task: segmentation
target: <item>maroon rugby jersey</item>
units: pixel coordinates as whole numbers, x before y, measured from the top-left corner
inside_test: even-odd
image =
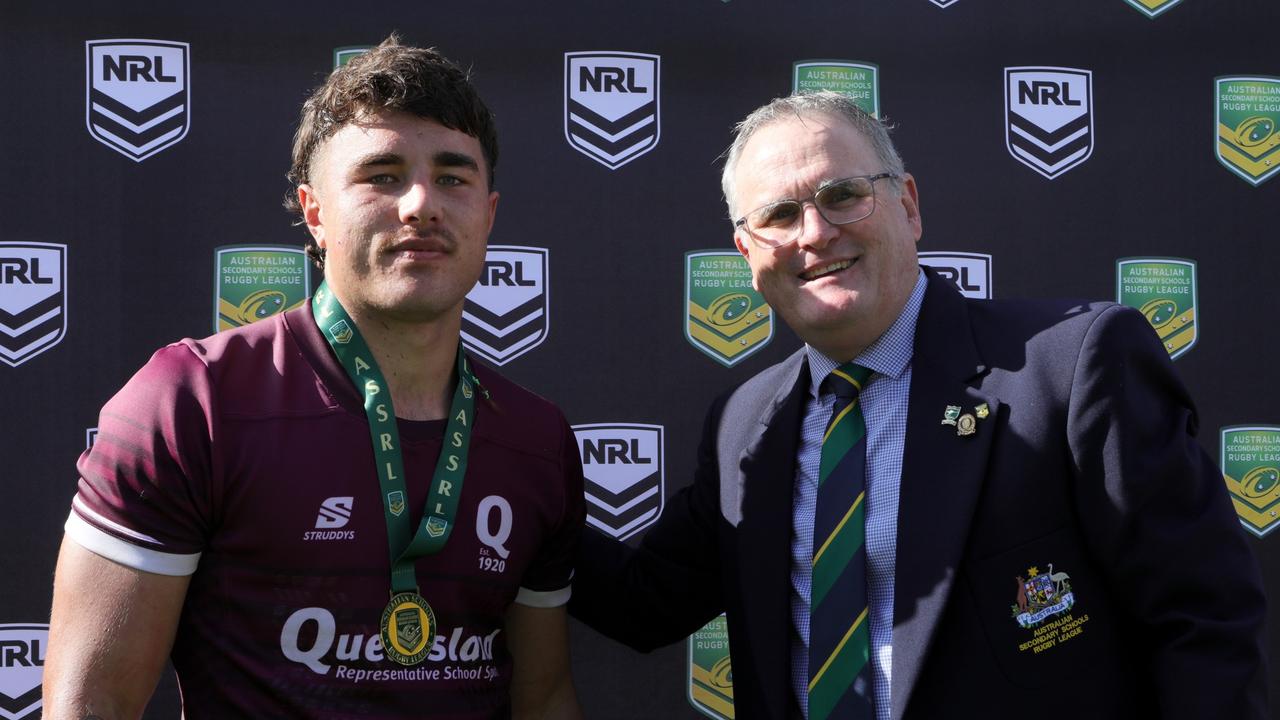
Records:
[[[421,594],[433,607],[439,625],[432,653],[413,669],[401,666],[383,656],[378,624],[389,597],[390,569],[383,507],[362,400],[313,323],[309,307],[201,340],[184,340],[161,349],[102,410],[97,441],[79,460],[80,484],[66,528],[70,538],[98,554],[143,571],[192,576],[172,655],[187,718],[269,717],[390,718],[414,717],[491,718],[508,716],[511,664],[502,627],[508,605],[557,606],[567,602],[574,553],[584,517],[583,482],[575,438],[557,407],[480,366],[474,368],[491,401],[478,398],[467,471],[454,528],[443,552],[416,561]],[[416,529],[440,447],[444,422],[399,422],[409,504]]]

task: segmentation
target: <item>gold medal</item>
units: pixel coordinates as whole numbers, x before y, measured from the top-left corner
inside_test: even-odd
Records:
[[[395,593],[383,612],[381,623],[381,639],[387,657],[402,665],[411,666],[418,664],[426,657],[434,643],[436,627],[436,618],[429,604],[419,594],[412,592]]]

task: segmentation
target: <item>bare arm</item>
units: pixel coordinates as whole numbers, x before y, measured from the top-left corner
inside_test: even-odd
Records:
[[[513,720],[582,720],[582,712],[577,699],[570,671],[566,606],[542,608],[513,604],[508,611],[505,620],[508,647],[513,659],[513,677],[511,689]]]
[[[74,541],[64,537],[55,576],[49,644],[43,679],[43,703],[45,720],[81,720],[94,717],[110,720],[140,717],[156,685],[172,645],[189,580],[189,576],[166,576],[139,571],[116,563],[87,550]]]

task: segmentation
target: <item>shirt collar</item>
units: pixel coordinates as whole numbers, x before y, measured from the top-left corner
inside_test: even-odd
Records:
[[[916,283],[901,313],[892,325],[874,342],[853,359],[856,363],[872,370],[876,373],[896,379],[904,373],[910,362],[913,352],[915,331],[927,284],[925,273],[919,269]],[[818,397],[821,383],[831,371],[844,363],[833,360],[806,343],[806,353],[810,370],[810,397]]]

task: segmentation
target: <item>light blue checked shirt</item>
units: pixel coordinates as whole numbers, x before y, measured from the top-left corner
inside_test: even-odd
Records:
[[[853,360],[875,372],[859,396],[868,431],[866,467],[867,497],[865,526],[869,579],[871,663],[874,682],[874,701],[877,720],[887,720],[890,715],[890,686],[897,517],[915,330],[926,287],[925,275],[921,271],[914,289],[896,322],[875,342]],[[832,414],[835,395],[818,393],[822,380],[840,364],[807,346],[811,382],[805,408],[794,483],[791,555],[791,612],[794,630],[791,646],[792,685],[803,714],[807,718],[809,614],[813,543],[813,528],[822,437]]]

